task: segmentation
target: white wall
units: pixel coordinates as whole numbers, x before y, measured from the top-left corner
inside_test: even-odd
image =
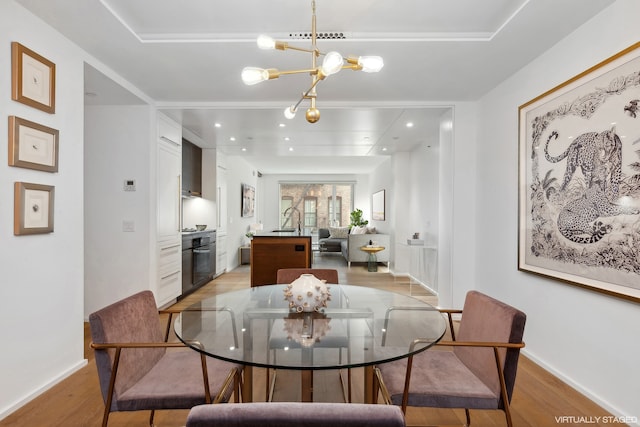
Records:
[[[259,207],[255,212],[253,217],[241,217],[241,184],[244,183],[253,186],[256,190],[256,205],[260,206],[263,195],[259,192],[257,170],[252,166],[243,158],[239,156],[226,156],[227,178],[227,230],[228,234],[227,241],[227,271],[231,270],[239,265],[238,258],[238,248],[249,242],[245,235],[249,230],[250,224],[257,223],[263,221]]]
[[[476,268],[477,288],[512,304],[526,312],[528,317],[525,333],[526,354],[604,406],[616,415],[640,417],[640,343],[638,332],[640,308],[637,304],[522,272],[517,271],[518,141],[518,106],[530,100],[636,42],[640,39],[640,2],[633,0],[619,0],[485,96],[479,104],[479,140],[477,182]]]
[[[152,257],[155,257],[155,248],[150,246],[151,232],[149,219],[151,215],[150,188],[155,188],[155,182],[151,183],[150,158],[155,149],[151,147],[152,111],[150,106],[94,106],[85,108],[85,170],[84,175],[85,191],[85,319],[92,312],[141,290],[151,288]],[[135,179],[136,192],[124,192],[123,187],[124,179]],[[123,221],[134,222],[134,232],[123,231]]]
[[[3,304],[0,316],[2,350],[0,354],[0,420],[36,395],[85,364],[83,353],[83,237],[83,53],[74,45],[12,1],[1,1],[0,6],[0,107],[0,133],[3,143],[0,152],[0,266],[1,275],[0,298]],[[56,64],[56,113],[49,114],[11,100],[11,41],[17,41]],[[13,115],[59,130],[59,172],[50,173],[8,166],[7,154],[8,116]],[[13,186],[15,181],[21,181],[55,186],[54,233],[28,236],[13,236]]]

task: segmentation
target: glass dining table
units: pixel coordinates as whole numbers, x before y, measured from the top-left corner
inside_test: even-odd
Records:
[[[372,404],[375,398],[373,369],[375,365],[404,358],[425,350],[440,340],[446,331],[446,321],[440,312],[430,304],[409,296],[364,286],[329,284],[331,296],[324,311],[298,312],[291,309],[285,298],[286,285],[271,285],[255,287],[223,293],[207,298],[183,310],[176,318],[174,326],[177,337],[193,349],[215,358],[244,365],[243,401],[253,401],[253,367],[298,370],[302,372],[302,401],[312,401],[311,383],[313,370],[333,370],[364,367],[364,401]],[[430,341],[417,345],[412,342],[418,338]]]

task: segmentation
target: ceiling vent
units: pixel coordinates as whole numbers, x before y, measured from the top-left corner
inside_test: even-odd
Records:
[[[317,39],[346,39],[346,34],[342,32],[318,32],[317,35]],[[308,32],[299,32],[297,33],[289,33],[289,39],[312,39],[312,33]]]

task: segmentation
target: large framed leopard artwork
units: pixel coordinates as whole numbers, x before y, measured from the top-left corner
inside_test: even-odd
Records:
[[[519,203],[518,270],[537,274],[635,302],[640,302],[640,41],[624,50],[519,107]]]

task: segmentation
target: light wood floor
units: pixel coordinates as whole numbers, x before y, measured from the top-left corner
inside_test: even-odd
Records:
[[[89,344],[88,326],[85,324],[85,354],[89,361],[88,365],[0,422],[0,427],[15,426],[42,427],[49,426],[82,427],[100,426],[104,406],[100,393],[95,363]],[[530,427],[557,426],[556,417],[564,416],[585,417],[607,416],[609,413],[526,358],[521,355],[512,405],[512,413],[515,426]],[[408,294],[437,305],[437,299],[417,285],[409,283],[408,278],[394,278],[382,265],[377,273],[368,273],[364,265],[353,264],[349,270],[343,259],[331,254],[316,257],[315,267],[338,268],[341,283],[379,287],[391,291]],[[242,266],[223,275],[177,303],[175,307],[184,307],[207,296],[249,286],[249,266]],[[410,425],[460,425],[464,423],[464,410],[424,409],[409,408],[406,422]],[[319,401],[343,401],[337,373],[329,371],[314,377],[314,400]],[[296,400],[298,387],[292,387],[299,379],[299,372],[278,371],[274,400]],[[109,427],[148,426],[148,412],[111,413]],[[485,411],[471,410],[472,426],[506,426],[502,411]],[[183,426],[188,411],[161,411],[156,414],[156,426]],[[265,370],[254,369],[254,400],[264,400]],[[353,383],[354,387],[353,402],[362,401],[362,369],[353,369]],[[588,424],[595,427],[601,424]]]

